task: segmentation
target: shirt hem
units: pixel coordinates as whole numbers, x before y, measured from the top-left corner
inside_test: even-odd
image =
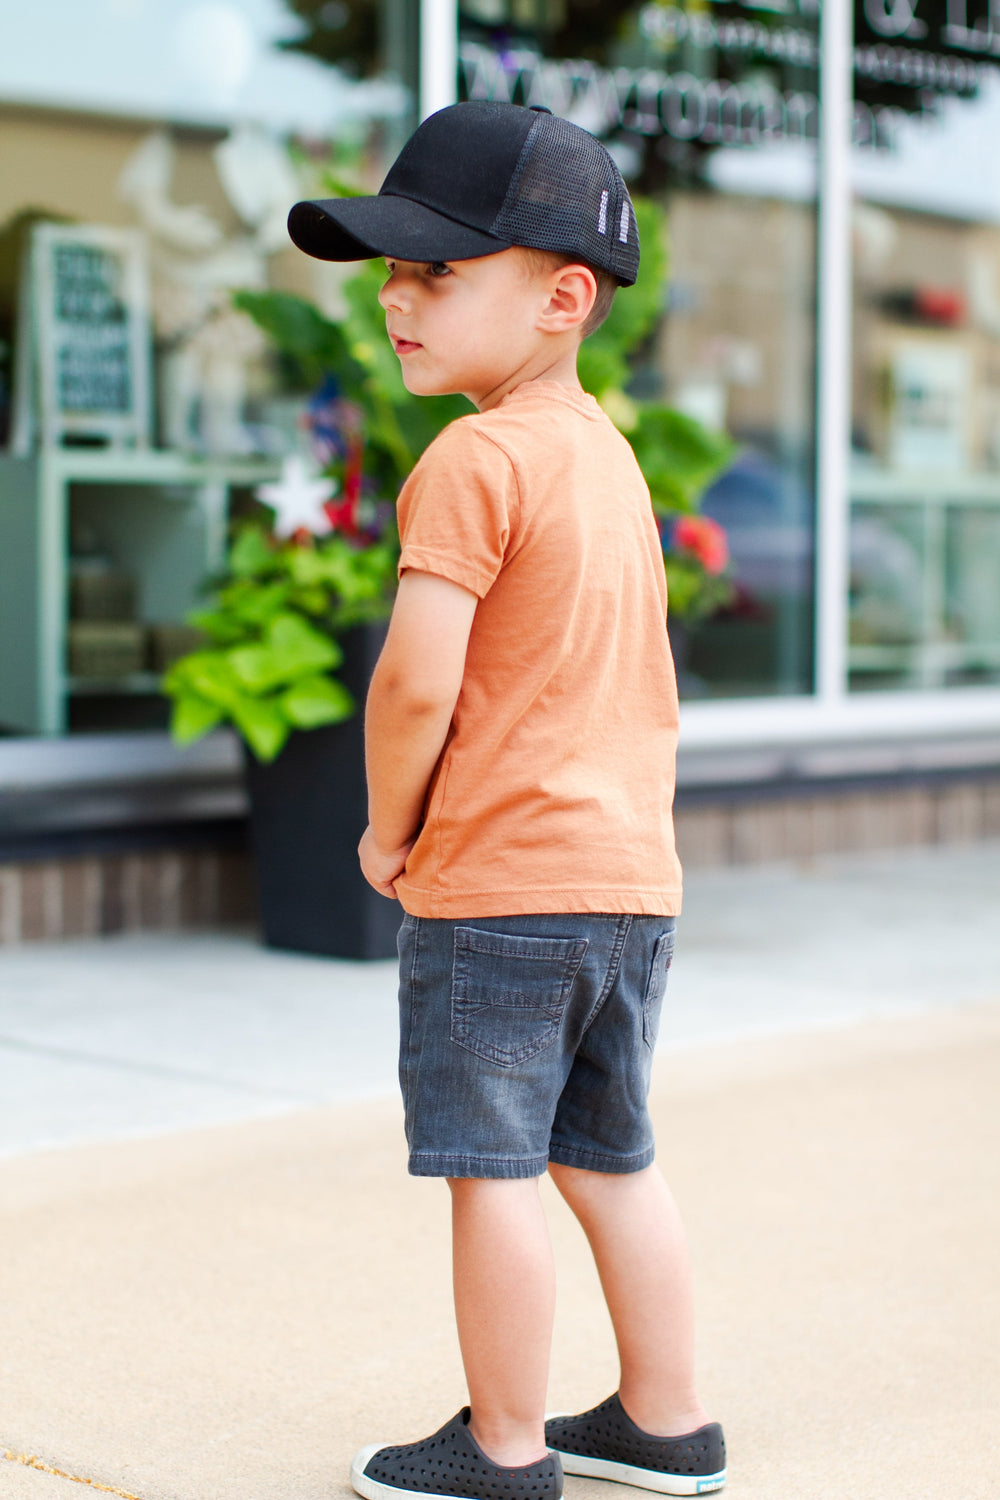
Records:
[[[395,882],[395,891],[405,912],[416,917],[451,918],[582,913],[623,915],[680,916],[682,906],[682,887],[673,887],[654,891],[633,889],[608,890],[539,888],[526,890],[461,891],[444,893],[413,886],[402,877]]]

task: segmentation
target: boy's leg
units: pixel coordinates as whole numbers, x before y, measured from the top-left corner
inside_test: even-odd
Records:
[[[449,1179],[452,1197],[454,1290],[457,1325],[471,1405],[470,1432],[483,1451],[499,1465],[509,1467],[533,1463],[545,1456],[544,1415],[555,1300],[555,1278],[550,1239],[538,1191],[538,1179],[458,1179]]]
[[[507,1500],[560,1500],[563,1491],[560,1457],[547,1451],[544,1433],[544,1409],[554,1305],[554,1276],[550,1244],[538,1194],[538,1179],[449,1179],[453,1203],[455,1303],[460,1340],[472,1404],[426,1439],[400,1445],[369,1444],[355,1455],[351,1470],[352,1487],[366,1500],[420,1500],[428,1495],[463,1500],[503,1493]]]
[[[697,1398],[694,1376],[694,1324],[690,1275],[685,1238],[677,1207],[663,1177],[655,1166],[633,1174],[600,1173],[551,1163],[549,1171],[557,1187],[580,1222],[591,1245],[615,1331],[621,1365],[620,1400],[628,1416],[642,1431],[668,1438],[690,1433],[710,1420]]]

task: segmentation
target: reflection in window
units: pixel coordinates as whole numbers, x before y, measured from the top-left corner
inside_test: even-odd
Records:
[[[545,105],[597,134],[611,149],[632,191],[659,199],[668,212],[671,268],[669,298],[659,327],[635,370],[635,394],[669,403],[737,439],[739,456],[706,497],[704,510],[726,526],[737,589],[732,603],[691,632],[681,686],[689,695],[726,696],[810,691],[812,681],[815,232],[817,101],[817,7],[814,0],[791,0],[787,10],[732,3],[599,6],[566,0],[461,0],[461,86],[465,96]]]
[[[0,63],[0,101],[191,124],[225,126],[250,120],[277,130],[327,136],[354,123],[399,112],[406,104],[392,81],[363,75],[392,71],[375,45],[378,8],[330,0],[315,5],[300,0],[293,6],[279,0],[92,0],[33,0],[29,6],[5,5]],[[361,69],[351,65],[350,47],[363,42]],[[360,8],[369,22],[362,38],[353,17]]]
[[[852,688],[937,687],[1000,680],[1000,230],[1000,172],[995,145],[1000,129],[1000,38],[985,4],[920,0],[903,11],[868,0],[859,10],[855,77],[853,435],[849,663]]]
[[[159,677],[197,638],[184,620],[222,559],[227,503],[247,506],[257,483],[272,478],[281,454],[302,442],[299,416],[309,394],[257,325],[233,306],[233,291],[271,287],[304,295],[335,314],[342,312],[341,272],[292,252],[284,225],[291,202],[323,187],[327,170],[378,177],[413,116],[418,0],[34,0],[27,6],[6,5],[0,59],[0,589],[0,736],[162,728],[167,716]],[[18,343],[40,367],[44,322],[65,378],[46,387],[17,355]],[[28,258],[46,221],[63,226],[73,250]],[[122,282],[142,359],[126,363],[118,294]],[[144,440],[134,449],[110,446],[120,415]],[[144,401],[136,372],[149,364],[154,400]],[[59,423],[40,421],[48,409],[59,411]],[[127,243],[128,277],[118,266]]]

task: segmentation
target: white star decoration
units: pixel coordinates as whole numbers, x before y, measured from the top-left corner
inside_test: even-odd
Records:
[[[333,480],[310,474],[302,458],[297,455],[284,458],[280,480],[274,483],[260,485],[256,490],[257,498],[275,511],[274,532],[279,537],[291,537],[297,530],[304,529],[317,536],[327,534],[334,528],[322,507],[336,493],[337,487]]]

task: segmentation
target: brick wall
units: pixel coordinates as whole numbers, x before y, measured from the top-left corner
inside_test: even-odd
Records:
[[[689,793],[680,797],[675,816],[679,851],[686,869],[814,857],[831,853],[953,843],[1000,837],[1000,775],[993,777],[878,788],[752,794],[747,788],[725,797]],[[95,936],[134,931],[172,931],[253,921],[255,902],[251,857],[243,851],[151,851],[0,863],[0,946],[31,940]]]
[[[996,777],[885,788],[754,796],[751,791],[725,800],[711,800],[708,794],[680,799],[674,815],[680,857],[687,869],[812,857],[832,853],[963,842],[1000,837],[1000,776]]]
[[[251,863],[245,852],[160,851],[72,858],[48,859],[0,864],[0,945],[32,940],[92,936],[142,930],[167,931],[244,922],[253,918],[255,907]]]

